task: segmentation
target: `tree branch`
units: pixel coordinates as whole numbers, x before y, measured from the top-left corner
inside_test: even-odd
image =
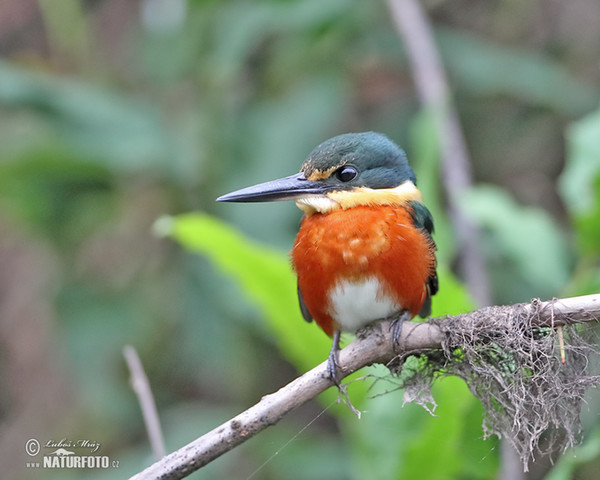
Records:
[[[404,324],[399,347],[394,350],[389,322],[380,322],[358,333],[356,339],[340,352],[339,365],[344,377],[366,366],[376,363],[387,363],[399,355],[442,348],[445,339],[444,325],[450,322],[473,322],[483,318],[489,318],[491,309],[508,316],[525,312],[532,316],[532,325],[553,327],[583,322],[597,321],[600,317],[600,294],[542,302],[534,299],[531,304],[520,304],[504,307],[488,307],[458,316],[434,319],[427,322]],[[287,413],[314,398],[333,384],[327,374],[326,361],[319,365],[274,393],[264,396],[257,404],[196,440],[160,460],[132,478],[138,480],[153,478],[168,480],[183,478],[250,438],[267,427],[276,423]]]
[[[151,391],[150,385],[137,352],[134,347],[130,345],[126,345],[123,350],[123,354],[130,372],[131,378],[131,385],[138,398],[150,442],[155,458],[158,460],[166,455],[166,449],[154,398]]]

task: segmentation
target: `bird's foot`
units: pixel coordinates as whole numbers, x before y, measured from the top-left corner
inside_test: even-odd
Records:
[[[333,343],[328,357],[327,368],[328,376],[337,387],[338,389],[338,402],[343,401],[354,414],[360,419],[361,415],[360,411],[354,407],[350,399],[347,388],[347,384],[342,384],[341,382],[344,376],[338,362],[338,356],[340,349],[340,331],[335,331],[333,337]]]
[[[332,346],[328,358],[327,367],[327,371],[329,376],[336,386],[340,389],[342,376],[338,362],[338,356],[340,349],[340,344],[339,346],[341,332],[337,329],[334,333]]]
[[[400,340],[402,333],[402,329],[404,321],[409,321],[411,318],[411,313],[407,310],[403,310],[400,315],[394,318],[390,324],[390,328],[392,332],[392,336],[393,346],[395,350],[400,344]]]

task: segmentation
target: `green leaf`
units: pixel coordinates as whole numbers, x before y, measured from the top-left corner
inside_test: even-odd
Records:
[[[165,231],[190,250],[207,256],[217,267],[236,281],[249,299],[261,309],[271,329],[276,336],[282,353],[301,370],[307,370],[324,361],[330,346],[330,340],[314,324],[309,325],[301,318],[296,293],[296,281],[287,254],[277,252],[251,241],[232,228],[212,217],[202,214],[189,214],[171,218],[164,218],[157,225],[157,229]]]

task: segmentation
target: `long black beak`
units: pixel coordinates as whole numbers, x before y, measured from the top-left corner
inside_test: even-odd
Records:
[[[265,202],[272,201],[289,200],[313,194],[322,194],[328,191],[332,190],[332,186],[319,182],[307,180],[301,172],[294,175],[244,188],[224,195],[216,199],[220,202]]]

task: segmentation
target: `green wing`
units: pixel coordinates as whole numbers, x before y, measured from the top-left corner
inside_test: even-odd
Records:
[[[427,207],[421,203],[416,201],[411,203],[410,211],[415,227],[421,230],[430,242],[433,249],[435,250],[436,246],[432,236],[434,229],[433,217]],[[431,314],[431,297],[436,294],[439,288],[437,273],[435,269],[434,269],[426,282],[427,296],[419,315],[424,318]]]
[[[312,322],[313,318],[308,309],[303,298],[302,292],[299,286],[297,288],[297,292],[300,309],[303,317],[305,321],[310,322],[308,323]]]

